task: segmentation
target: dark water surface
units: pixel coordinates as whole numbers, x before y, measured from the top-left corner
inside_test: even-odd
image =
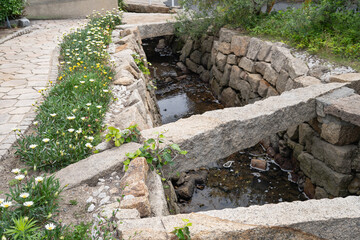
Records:
[[[255,147],[248,149],[243,152],[238,152],[217,162],[217,167],[210,169],[207,179],[207,183],[204,189],[202,190],[196,188],[193,197],[189,202],[183,202],[180,206],[182,213],[186,213],[219,209],[241,207],[246,207],[252,205],[261,205],[269,203],[289,202],[299,200],[307,200],[306,196],[300,192],[296,183],[289,181],[289,173],[281,170],[267,155],[263,154],[259,145]],[[251,158],[267,159],[268,165],[267,171],[262,171],[255,169],[250,166]],[[234,161],[228,169],[222,165],[229,161]]]
[[[299,191],[297,185],[289,180],[289,173],[281,170],[263,151],[260,145],[234,154],[225,159],[219,160],[216,167],[208,171],[207,183],[202,190],[196,188],[193,196],[191,200],[179,204],[181,212],[185,213],[218,209],[240,207],[244,207],[252,205],[260,205],[268,203],[276,203],[285,201],[289,202],[297,200],[305,200],[306,198],[303,193]],[[172,54],[172,50],[168,47],[159,51],[156,47],[159,39],[151,41],[144,39],[143,44],[148,60],[153,65],[150,67],[151,75],[156,81],[157,90],[156,94],[163,124],[176,121],[181,118],[185,118],[195,114],[201,114],[207,111],[224,108],[213,95],[208,84],[201,81],[198,75],[191,73],[184,73],[176,66],[177,60],[176,54]],[[267,171],[260,171],[250,167],[251,158],[265,158],[268,162],[268,167]],[[229,161],[233,161],[230,168],[226,168],[222,165]]]
[[[155,79],[157,88],[156,92],[156,96],[162,118],[162,123],[164,124],[176,121],[181,118],[185,118],[197,114],[201,114],[207,111],[219,109],[223,107],[211,92],[209,84],[205,83],[200,80],[198,75],[189,72],[185,73],[178,67],[176,65],[178,57],[176,54],[172,54],[172,50],[168,47],[161,50],[155,49],[158,41],[157,39],[153,41],[144,40],[143,45],[148,61],[152,64],[149,68],[153,79]]]

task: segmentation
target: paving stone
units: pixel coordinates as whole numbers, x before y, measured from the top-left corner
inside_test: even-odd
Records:
[[[0,108],[6,108],[14,106],[17,102],[17,100],[1,100],[0,103]]]
[[[19,86],[26,85],[27,83],[27,81],[25,80],[9,80],[11,81],[7,81],[1,84],[1,88],[4,87],[10,87]]]
[[[1,86],[0,88],[0,92],[3,93],[5,93],[10,91],[14,88],[9,87],[5,87]]]
[[[10,115],[8,114],[1,114],[0,117],[0,124],[2,124],[7,123],[10,118]]]
[[[0,150],[7,150],[11,148],[12,144],[7,144],[1,143],[0,146]]]
[[[20,123],[23,119],[25,115],[12,115],[9,121],[7,122],[12,123]]]
[[[41,94],[37,92],[33,93],[22,94],[17,98],[20,100],[36,99],[39,99],[41,96]]]
[[[19,89],[14,89],[8,92],[7,94],[10,95],[16,95],[23,94],[36,93],[36,91],[30,88],[23,88]]]
[[[0,127],[0,134],[7,134],[13,131],[11,130],[13,129],[18,126],[16,125],[18,124],[13,124],[7,123],[5,124],[1,124]]]
[[[33,106],[31,105],[35,104],[36,100],[32,99],[30,100],[18,100],[16,104],[15,103],[15,107],[24,107]]]
[[[16,99],[21,95],[6,95],[1,98],[3,99]]]
[[[12,114],[22,114],[26,113],[30,111],[31,107],[19,107],[17,108],[16,108],[8,113]]]

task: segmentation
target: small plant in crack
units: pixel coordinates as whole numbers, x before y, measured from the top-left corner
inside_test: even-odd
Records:
[[[106,135],[104,139],[108,142],[111,141],[116,145],[114,146],[118,147],[125,143],[134,142],[139,142],[140,138],[140,132],[138,128],[137,129],[138,124],[135,124],[121,131],[118,129],[112,126],[108,127],[109,131]]]
[[[150,75],[150,71],[148,67],[146,66],[149,65],[151,66],[151,63],[147,61],[144,57],[140,57],[140,55],[136,53],[135,53],[131,55],[133,56],[131,57],[133,57],[135,62],[139,68],[143,73],[145,75]]]
[[[183,220],[185,224],[181,227],[174,227],[174,230],[171,232],[180,240],[191,240],[190,231],[189,227],[192,226],[192,222],[191,224],[188,219],[181,219]]]
[[[125,155],[129,158],[124,161],[125,171],[127,171],[129,165],[132,160],[138,157],[142,157],[146,158],[146,160],[151,170],[157,169],[160,170],[167,164],[172,164],[174,160],[179,154],[184,156],[188,152],[183,150],[176,144],[172,144],[168,146],[162,147],[160,146],[164,141],[165,136],[161,133],[156,135],[158,137],[148,139],[144,142],[143,146],[133,153],[128,153]]]

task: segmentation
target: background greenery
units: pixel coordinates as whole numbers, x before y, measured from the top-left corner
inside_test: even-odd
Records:
[[[304,1],[302,5],[299,9],[294,9],[290,8],[283,11],[269,13],[272,7],[275,2],[271,0],[225,0],[221,1],[207,0],[183,0],[182,3],[185,9],[190,9],[192,5],[197,5],[199,11],[188,14],[184,14],[179,16],[180,23],[177,24],[178,35],[189,35],[194,38],[199,38],[209,30],[216,32],[220,27],[224,26],[238,28],[249,34],[260,35],[284,41],[291,45],[300,49],[306,49],[312,53],[324,53],[352,60],[359,60],[360,56],[360,0],[330,0]],[[264,4],[268,9],[264,12],[259,11]]]
[[[23,0],[1,0],[0,3],[0,22],[6,20],[6,17],[9,17],[22,15],[22,12],[25,6],[25,1]]]

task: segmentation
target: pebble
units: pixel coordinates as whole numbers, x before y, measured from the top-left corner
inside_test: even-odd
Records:
[[[127,200],[135,198],[135,196],[131,195],[125,195],[123,198],[123,200]]]
[[[110,191],[110,194],[113,194],[118,193],[118,189],[117,188],[114,188],[110,189],[109,193]]]
[[[101,182],[105,182],[105,179],[100,178],[98,181]]]
[[[107,196],[106,193],[103,192],[99,194],[98,197],[102,199],[106,197]]]
[[[100,186],[102,187],[98,188],[98,190],[96,190],[93,192],[93,196],[95,197],[99,195],[104,189],[104,186]]]
[[[86,203],[90,203],[94,200],[92,196],[90,196],[86,201]]]
[[[115,176],[117,173],[118,172],[113,172],[112,171],[111,176]]]
[[[107,190],[111,188],[109,186],[105,186],[104,189],[105,190]]]
[[[110,196],[107,196],[101,200],[99,205],[101,206],[109,202],[110,198]]]
[[[95,205],[93,204],[91,204],[88,209],[87,211],[89,212],[93,212],[95,209]]]

